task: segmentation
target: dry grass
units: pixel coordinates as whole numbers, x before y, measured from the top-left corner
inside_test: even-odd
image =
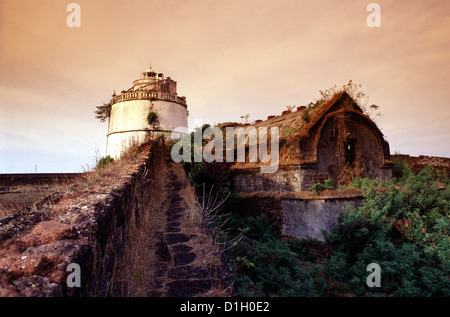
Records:
[[[197,199],[194,188],[190,184],[188,177],[185,172],[181,165],[174,163],[170,163],[173,167],[172,169],[175,175],[182,183],[188,185],[182,187],[180,191],[180,195],[183,199],[183,206],[185,210],[184,219],[188,224],[192,226],[201,224],[202,220],[201,214],[199,210],[196,205]]]
[[[152,159],[152,164],[151,169],[142,171],[141,178],[141,183],[134,187],[134,191],[132,194],[137,200],[132,212],[129,216],[130,220],[126,228],[126,242],[124,260],[124,267],[120,271],[121,276],[117,276],[115,280],[122,283],[126,289],[126,295],[130,297],[137,297],[148,296],[149,291],[149,286],[152,285],[155,279],[155,269],[148,264],[154,262],[155,255],[155,251],[151,246],[153,245],[155,232],[165,230],[160,226],[165,222],[160,218],[165,215],[162,211],[168,202],[167,191],[163,190],[167,185],[168,172],[164,154],[158,152]]]
[[[194,297],[231,297],[233,292],[233,284],[225,285],[223,285],[221,280],[219,278],[219,282],[217,282],[213,283],[211,289],[206,292],[200,294]]]
[[[223,246],[214,241],[213,234],[206,226],[205,211],[200,202],[203,197],[197,197],[194,187],[190,183],[188,178],[181,165],[172,163],[174,173],[181,182],[186,185],[180,190],[180,194],[183,199],[183,206],[185,210],[183,222],[185,227],[183,230],[199,232],[198,228],[202,228],[199,234],[188,243],[194,248],[197,257],[190,265],[194,266],[205,267],[216,266],[222,262]],[[231,295],[233,285],[224,286],[223,276],[209,276],[212,283],[211,289],[197,296],[200,297],[227,297]],[[215,204],[213,207],[220,207]]]
[[[200,207],[199,202],[200,198],[197,197],[195,191],[181,165],[174,165],[176,166],[173,170],[180,181],[188,185],[182,187],[180,194],[183,199],[183,206],[185,210],[183,222],[187,227],[196,228],[203,228],[203,234],[199,235],[191,241],[192,245],[194,246],[198,253],[202,255],[201,258],[197,258],[193,263],[195,265],[217,265],[220,261],[222,250],[220,246],[215,243],[212,238],[211,232],[207,229],[205,219],[205,211]]]
[[[61,188],[68,188],[70,185],[55,183],[40,185],[19,185],[8,188],[8,191],[0,193],[0,220],[17,214],[21,214],[29,212],[32,209],[36,209],[36,204],[55,192],[61,192]],[[67,180],[62,180],[62,182],[70,182]]]
[[[22,210],[25,210],[21,208],[10,203],[8,203],[10,204],[0,205],[0,220],[11,216],[18,213]]]

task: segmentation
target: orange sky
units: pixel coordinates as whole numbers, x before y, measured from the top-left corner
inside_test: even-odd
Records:
[[[289,105],[305,105],[319,98],[319,90],[346,84],[349,79],[361,85],[365,93],[370,96],[369,103],[379,105],[382,116],[377,123],[390,144],[391,151],[417,155],[450,156],[449,136],[450,126],[450,1],[378,1],[381,7],[381,28],[369,28],[366,23],[368,1],[332,0],[203,0],[84,0],[74,1],[81,6],[81,28],[68,28],[66,6],[73,1],[55,0],[0,0],[0,173],[31,172],[80,172],[83,166],[94,164],[96,149],[101,157],[105,154],[107,125],[94,119],[94,107],[110,100],[112,92],[129,88],[151,61],[153,69],[177,80],[179,94],[187,97],[191,128],[195,120],[212,124],[227,121],[240,121],[240,116],[250,113],[250,120],[263,119],[272,114],[280,114]]]

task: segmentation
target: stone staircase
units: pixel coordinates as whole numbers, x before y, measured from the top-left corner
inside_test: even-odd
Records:
[[[196,225],[187,220],[188,212],[184,207],[183,198],[180,194],[180,190],[185,186],[189,186],[184,179],[178,178],[179,172],[174,169],[182,169],[181,165],[172,162],[168,162],[169,171],[168,175],[169,183],[166,187],[168,199],[168,203],[161,211],[159,217],[160,230],[154,232],[153,237],[155,252],[155,263],[151,263],[156,278],[153,281],[148,295],[152,297],[181,297],[204,296],[226,296],[230,290],[226,265],[207,260],[217,251],[217,246],[213,245],[210,237],[205,226]]]

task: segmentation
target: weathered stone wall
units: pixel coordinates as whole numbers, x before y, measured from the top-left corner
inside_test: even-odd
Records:
[[[248,169],[237,169],[233,170],[233,188],[235,192],[244,192],[267,191],[297,191],[301,190],[301,176],[299,164],[292,164],[294,165],[280,166],[275,173],[260,173],[260,167]]]
[[[354,162],[359,162],[362,172],[362,176],[373,179],[377,178],[386,179],[392,177],[391,171],[391,167],[385,166],[385,160],[389,158],[389,146],[377,132],[364,116],[355,113],[343,114],[339,115],[333,116],[325,122],[320,134],[320,138],[317,147],[317,168],[319,172],[325,172],[337,183],[339,175],[346,163],[344,153],[344,148],[339,150],[339,143],[344,141],[339,139],[344,137],[348,140],[353,140]],[[387,152],[385,148],[387,145]]]
[[[99,297],[108,296],[191,296],[211,291],[217,283],[230,291],[229,284],[223,283],[224,270],[220,252],[214,249],[211,236],[206,230],[201,216],[185,204],[184,196],[189,197],[192,206],[195,197],[178,192],[189,189],[185,179],[178,180],[176,189],[172,184],[175,177],[167,174],[169,168],[164,144],[160,140],[145,144],[129,159],[117,164],[117,168],[95,179],[85,180],[90,183],[85,186],[80,184],[63,194],[54,194],[36,208],[0,220],[0,296],[52,297],[67,296]],[[80,265],[81,287],[69,287],[66,282],[70,273],[65,270],[71,262]],[[179,174],[184,175],[182,167],[178,166]]]
[[[268,215],[273,221],[275,233],[283,237],[301,239],[313,238],[323,242],[324,238],[321,230],[330,233],[332,229],[338,222],[338,218],[340,214],[346,212],[347,205],[357,206],[361,203],[362,199],[360,195],[356,194],[351,197],[323,198],[317,197],[313,199],[309,198],[303,198],[287,195],[264,192],[249,194],[241,194],[244,200],[244,204],[245,215],[256,216],[262,214]]]
[[[391,159],[400,159],[406,162],[411,169],[415,171],[419,171],[428,165],[429,165],[440,170],[446,171],[447,175],[450,176],[450,158],[440,157],[426,156],[422,155],[417,157],[404,154],[394,154]]]
[[[331,176],[325,171],[320,171],[315,164],[292,164],[288,165],[281,165],[275,173],[260,173],[260,168],[242,169],[234,169],[232,175],[232,185],[235,192],[250,192],[265,191],[284,192],[307,191],[311,191],[311,185],[318,182],[323,182]]]
[[[312,200],[290,199],[282,199],[281,206],[284,214],[283,219],[281,233],[283,237],[298,238],[311,238],[323,241],[324,239],[322,232],[324,230],[329,233],[338,222],[338,218],[340,214],[346,211],[347,205],[356,205],[360,203],[360,199],[356,198],[346,199],[316,199]]]
[[[321,171],[318,169],[316,164],[302,164],[301,167],[301,184],[300,186],[301,190],[306,191],[310,191],[311,189],[311,185],[318,182],[323,183],[326,179],[330,178],[329,174],[325,171]]]
[[[0,227],[1,244],[0,277],[0,292],[2,296],[96,296],[119,295],[112,287],[115,269],[123,264],[125,229],[130,220],[131,211],[141,207],[139,199],[139,189],[147,180],[145,173],[156,162],[155,157],[159,155],[160,147],[155,143],[141,152],[138,158],[114,171],[114,175],[104,175],[81,191],[75,189],[66,194],[54,194],[36,208],[27,213],[19,214],[2,220]],[[80,265],[82,287],[68,288],[66,282],[67,275],[66,268],[71,262]]]

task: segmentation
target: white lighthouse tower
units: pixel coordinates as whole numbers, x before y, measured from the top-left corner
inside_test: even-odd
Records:
[[[180,132],[179,128],[184,128],[187,132],[187,118],[188,114],[187,109],[186,98],[177,96],[177,83],[169,77],[165,78],[164,74],[154,72],[150,66],[148,69],[141,74],[141,78],[134,81],[133,85],[130,89],[122,91],[118,96],[114,94],[111,100],[111,108],[107,139],[107,147],[106,154],[116,159],[133,144],[141,144],[148,138],[154,138],[158,136],[163,135],[170,137],[175,130]]]

